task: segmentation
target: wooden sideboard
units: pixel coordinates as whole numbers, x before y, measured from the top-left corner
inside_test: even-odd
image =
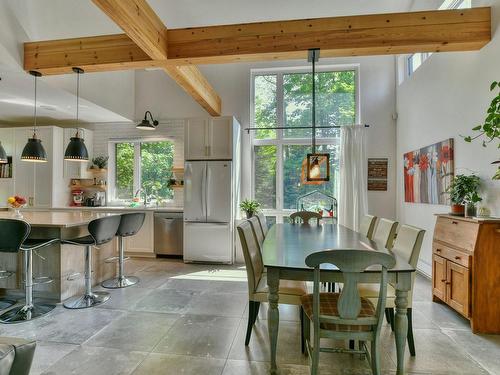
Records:
[[[437,219],[433,239],[432,274],[433,301],[440,301],[445,303],[471,321],[472,332],[477,333],[493,333],[500,334],[500,219],[488,218],[468,218],[445,215],[437,215]]]

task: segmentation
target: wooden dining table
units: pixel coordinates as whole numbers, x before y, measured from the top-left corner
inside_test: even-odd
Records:
[[[338,224],[324,224],[315,225],[293,224],[274,224],[269,230],[263,244],[262,254],[264,264],[267,269],[268,297],[269,302],[268,319],[268,330],[270,342],[271,358],[271,373],[277,373],[276,355],[277,351],[279,320],[279,284],[281,279],[313,281],[313,268],[309,268],[305,263],[305,258],[312,253],[325,250],[348,249],[353,251],[364,250],[370,250],[393,254],[396,260],[395,266],[388,270],[388,280],[396,289],[395,337],[397,356],[397,375],[405,374],[404,361],[408,322],[407,317],[407,298],[411,285],[412,273],[416,271],[409,263],[396,254],[379,245],[362,234]],[[321,282],[342,282],[342,273],[333,265],[325,265],[321,267]],[[359,282],[366,283],[380,283],[380,266],[372,266],[362,273]]]

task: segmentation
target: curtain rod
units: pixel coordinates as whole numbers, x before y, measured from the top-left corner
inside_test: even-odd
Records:
[[[278,127],[251,127],[243,129],[249,134],[251,130],[252,131],[261,130],[282,130],[286,129],[288,130],[303,129],[329,129],[340,128],[348,126],[350,125],[348,125],[338,126],[340,125],[332,126],[300,126]],[[365,124],[364,125],[365,128],[369,128],[370,126],[371,125]]]

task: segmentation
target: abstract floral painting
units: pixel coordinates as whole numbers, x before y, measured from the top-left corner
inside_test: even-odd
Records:
[[[405,202],[449,205],[449,195],[444,193],[453,179],[454,173],[454,162],[453,139],[450,139],[410,152],[404,154],[404,186]]]

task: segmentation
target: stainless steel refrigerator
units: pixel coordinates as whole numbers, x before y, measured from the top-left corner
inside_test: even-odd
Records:
[[[232,161],[185,161],[184,176],[184,261],[193,262],[233,263],[232,241],[232,226],[234,210],[233,175],[233,168]]]

